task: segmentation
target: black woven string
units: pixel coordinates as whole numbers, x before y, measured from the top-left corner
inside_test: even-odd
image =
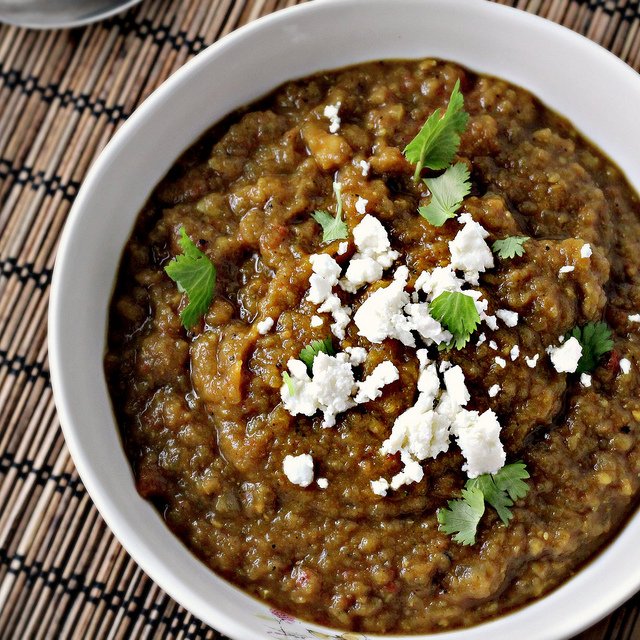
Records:
[[[38,289],[45,290],[50,285],[52,277],[52,269],[46,268],[37,271],[33,263],[26,263],[19,265],[16,258],[8,258],[0,263],[0,277],[10,278],[15,275],[22,284],[32,279]],[[0,360],[2,357],[2,351],[0,351]]]
[[[28,362],[25,356],[16,354],[10,357],[6,350],[0,350],[0,368],[6,367],[11,375],[18,376],[25,373],[27,382],[32,383],[40,379],[44,380],[46,388],[51,386],[50,373],[44,362],[34,361],[36,362]]]

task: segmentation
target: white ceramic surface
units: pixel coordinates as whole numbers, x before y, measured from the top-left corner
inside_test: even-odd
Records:
[[[137,495],[114,423],[102,369],[108,305],[120,256],[138,211],[152,190],[180,153],[213,123],[234,108],[258,98],[282,82],[317,71],[373,59],[432,56],[454,60],[478,71],[496,75],[529,89],[552,108],[565,115],[618,163],[635,187],[640,190],[640,127],[636,120],[640,98],[640,77],[614,56],[584,38],[538,17],[481,0],[317,0],[280,12],[242,28],[200,54],[160,87],[126,122],[91,169],[76,200],[61,241],[53,279],[50,314],[50,362],[55,397],[68,446],[87,489],[111,529],[143,569],[174,598],[200,618],[236,640],[256,640],[271,637],[312,638],[313,625],[277,617],[266,606],[240,593],[202,566],[166,528],[157,512]],[[640,517],[635,517],[611,546],[579,574],[549,596],[513,614],[469,630],[439,635],[447,640],[514,638],[532,640],[565,638],[584,629],[632,595],[640,586],[640,564],[633,562],[640,544]],[[331,638],[340,634],[322,630]]]
[[[102,20],[122,12],[140,2],[142,0],[0,0],[0,22],[36,29],[57,29],[77,27]]]

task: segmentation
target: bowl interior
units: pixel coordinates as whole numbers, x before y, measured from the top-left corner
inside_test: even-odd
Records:
[[[640,78],[620,60],[591,42],[555,24],[517,10],[477,0],[368,0],[365,7],[361,0],[318,0],[274,14],[240,29],[196,57],[155,92],[122,127],[90,171],[77,198],[61,242],[53,282],[50,313],[50,357],[54,392],[67,443],[84,483],[105,520],[131,555],[160,586],[198,617],[237,640],[280,637],[313,638],[310,628],[336,638],[340,635],[304,622],[283,620],[209,571],[168,531],[157,512],[138,496],[118,436],[102,370],[108,306],[121,253],[138,213],[156,184],[183,150],[226,113],[265,94],[282,82],[318,71],[375,59],[434,57],[450,59],[479,72],[499,76],[531,91],[551,108],[566,116],[619,165],[635,188],[640,191],[640,165],[637,161],[640,133],[631,105],[640,104]],[[518,612],[472,629],[444,634],[450,639],[503,637],[516,632],[519,638],[561,638],[576,633],[607,613],[640,587],[640,567],[628,566],[640,539],[640,517],[636,517],[599,557],[553,594]]]

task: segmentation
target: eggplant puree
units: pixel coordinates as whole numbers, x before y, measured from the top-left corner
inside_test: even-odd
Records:
[[[567,579],[615,534],[637,504],[640,485],[640,399],[638,378],[640,289],[640,204],[619,170],[572,127],[527,92],[499,79],[475,74],[451,62],[428,60],[369,63],[284,84],[267,98],[226,118],[184,155],[157,188],[142,212],[124,254],[111,307],[105,368],[115,411],[139,492],[160,509],[168,525],[213,571],[277,608],[331,627],[369,632],[418,633],[474,625],[541,597]],[[479,279],[491,313],[503,308],[519,313],[518,325],[491,331],[483,324],[464,349],[433,353],[462,367],[472,397],[468,408],[498,413],[508,462],[523,460],[531,474],[529,495],[517,502],[508,527],[488,508],[479,526],[476,545],[463,547],[438,530],[436,510],[460,495],[466,479],[459,450],[453,441],[448,452],[423,463],[425,478],[382,497],[372,493],[370,482],[401,471],[399,456],[379,453],[396,418],[415,402],[418,364],[414,350],[391,338],[371,345],[351,322],[342,341],[333,339],[335,349],[362,345],[369,353],[360,373],[364,377],[385,359],[397,366],[400,379],[384,387],[381,398],[340,414],[334,428],[320,428],[322,416],[290,416],[281,403],[282,372],[308,343],[330,336],[328,313],[321,327],[310,326],[317,307],[308,301],[310,254],[328,252],[344,265],[355,250],[351,233],[347,253],[338,256],[339,241],[324,245],[320,226],[309,215],[318,208],[335,212],[334,179],[341,181],[345,220],[351,232],[363,216],[354,207],[359,196],[383,224],[413,283],[420,271],[449,263],[447,244],[461,227],[455,219],[435,228],[416,212],[428,193],[401,152],[436,108],[444,107],[458,78],[470,119],[457,156],[471,168],[472,191],[461,207],[489,232],[488,243],[510,236],[529,236],[523,256],[500,260]],[[182,327],[179,313],[188,302],[163,267],[182,251],[178,243],[181,226],[218,268],[215,298],[204,318],[189,332]],[[588,387],[577,374],[558,373],[544,350],[573,328],[604,319],[613,331],[614,349],[600,360]],[[327,478],[328,487],[294,485],[283,473],[284,457],[311,453],[317,478]],[[393,278],[388,269],[381,281],[340,297],[355,310],[370,292]],[[323,108],[339,104],[340,127],[333,134]],[[275,326],[263,336],[256,325],[271,316]],[[580,251],[587,242],[593,253],[586,259]],[[494,398],[487,391],[496,384],[501,390]],[[515,344],[521,356],[510,357]],[[559,273],[569,263],[575,270]]]

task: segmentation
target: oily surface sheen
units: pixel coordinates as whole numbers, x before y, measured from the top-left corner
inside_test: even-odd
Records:
[[[640,310],[640,205],[619,172],[569,126],[525,92],[502,81],[469,73],[451,62],[427,61],[372,63],[287,84],[268,98],[217,126],[182,158],[149,199],[126,249],[112,306],[105,366],[118,420],[140,493],[158,506],[169,525],[211,569],[282,610],[334,627],[371,632],[422,632],[476,624],[537,598],[562,582],[613,535],[637,502],[640,466],[639,325],[628,318]],[[505,527],[491,508],[485,512],[475,546],[461,547],[437,529],[436,510],[459,496],[466,479],[458,446],[423,464],[425,479],[382,497],[372,493],[370,481],[396,474],[402,467],[397,455],[383,456],[379,451],[396,418],[415,402],[418,365],[415,351],[392,339],[371,345],[351,323],[341,344],[334,338],[334,347],[363,346],[369,353],[359,375],[365,377],[384,359],[394,362],[400,379],[384,388],[381,398],[339,415],[335,428],[321,429],[322,416],[290,416],[280,403],[281,374],[307,343],[329,336],[329,319],[315,329],[309,323],[317,308],[307,300],[312,253],[329,252],[343,265],[355,251],[351,235],[347,254],[337,256],[338,242],[323,244],[320,226],[309,216],[316,208],[335,212],[334,178],[342,183],[344,216],[351,231],[363,217],[354,207],[359,195],[385,227],[413,282],[422,270],[449,264],[448,243],[461,227],[454,219],[437,229],[416,213],[429,194],[401,153],[434,109],[444,106],[458,78],[470,118],[458,155],[470,166],[473,189],[462,207],[489,232],[488,243],[512,235],[530,236],[524,256],[502,261],[481,276],[480,285],[492,313],[501,308],[519,312],[518,326],[485,331],[488,341],[476,346],[477,333],[464,350],[433,354],[462,366],[472,398],[467,408],[498,413],[508,462],[523,460],[531,474],[530,492],[514,506],[511,525]],[[216,295],[207,315],[188,333],[178,315],[188,301],[162,269],[179,252],[180,226],[217,267]],[[613,330],[614,350],[602,359],[588,388],[574,375],[556,372],[544,350],[574,327],[604,319]],[[328,478],[328,487],[293,485],[282,472],[285,455],[312,454],[317,478]],[[341,297],[354,308],[392,276],[386,272],[383,281]],[[341,127],[332,135],[323,108],[340,102]],[[267,316],[276,320],[273,330],[261,336],[256,325]],[[591,244],[592,257],[579,259],[584,242]],[[629,375],[619,369],[621,357],[632,362]],[[530,368],[523,357],[539,354],[537,366]],[[515,344],[522,355],[513,362],[509,354]],[[576,264],[574,271],[558,275],[565,264]],[[498,383],[501,393],[491,398],[487,391]],[[371,164],[364,176],[361,160]]]

